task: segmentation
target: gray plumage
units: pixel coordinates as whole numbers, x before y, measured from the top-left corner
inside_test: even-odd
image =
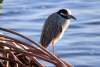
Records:
[[[62,27],[64,23],[61,23],[67,21],[59,15],[55,13],[51,15],[50,15],[46,21],[44,25],[41,37],[40,42],[42,46],[47,47],[48,47],[48,46],[52,40],[56,38],[60,35],[62,31]],[[57,19],[58,19],[58,20],[57,21]]]
[[[69,26],[70,22],[69,21],[70,17],[67,16],[65,19],[65,16],[62,16],[56,12],[54,13],[48,17],[44,25],[41,36],[40,40],[40,44],[44,47],[47,48],[52,41],[52,43],[53,45],[59,41],[59,40],[62,36],[64,32]],[[64,11],[63,10],[63,12],[64,12]],[[66,14],[66,11],[65,12]],[[66,20],[66,18],[67,18],[67,19]]]

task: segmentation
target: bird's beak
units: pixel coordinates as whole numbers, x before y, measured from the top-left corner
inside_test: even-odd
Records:
[[[69,15],[69,17],[75,20],[77,20],[73,15]]]

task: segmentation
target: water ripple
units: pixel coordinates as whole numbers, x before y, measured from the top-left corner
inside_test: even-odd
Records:
[[[42,29],[42,27],[46,19],[51,13],[55,12],[60,9],[63,8],[67,8],[71,9],[72,13],[77,19],[77,21],[70,21],[72,22],[70,28],[69,26],[69,30],[66,32],[65,33],[62,39],[57,43],[56,50],[57,53],[60,57],[65,59],[68,58],[68,59],[74,66],[75,67],[100,67],[100,46],[99,42],[100,38],[100,19],[100,1],[98,0],[62,0],[5,0],[2,9],[0,9],[1,13],[0,14],[0,26],[5,28],[9,28],[21,33],[28,35],[26,36],[30,36],[35,37],[33,38],[37,40],[35,41],[39,41],[40,36]],[[52,65],[48,64],[48,67],[52,67]],[[88,61],[89,60],[91,61]]]

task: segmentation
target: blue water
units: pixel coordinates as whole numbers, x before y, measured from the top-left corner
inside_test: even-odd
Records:
[[[4,2],[0,10],[0,27],[2,27],[12,29],[27,36],[32,39],[38,42],[39,42],[40,35],[41,33],[42,27],[46,19],[51,13],[55,12],[60,9],[63,8],[69,8],[72,12],[72,13],[77,19],[77,21],[72,21],[71,25],[68,31],[66,32],[65,33],[63,37],[57,44],[55,47],[56,53],[58,55],[63,59],[66,61],[69,61],[75,67],[100,67],[100,1],[98,0],[4,0]],[[54,67],[53,66],[48,64],[48,66]],[[52,46],[48,47],[51,48],[51,47]]]

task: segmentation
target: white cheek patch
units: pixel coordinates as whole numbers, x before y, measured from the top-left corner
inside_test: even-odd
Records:
[[[68,9],[67,10],[69,15],[72,15],[71,11]]]
[[[66,16],[64,13],[60,13],[61,15]]]

